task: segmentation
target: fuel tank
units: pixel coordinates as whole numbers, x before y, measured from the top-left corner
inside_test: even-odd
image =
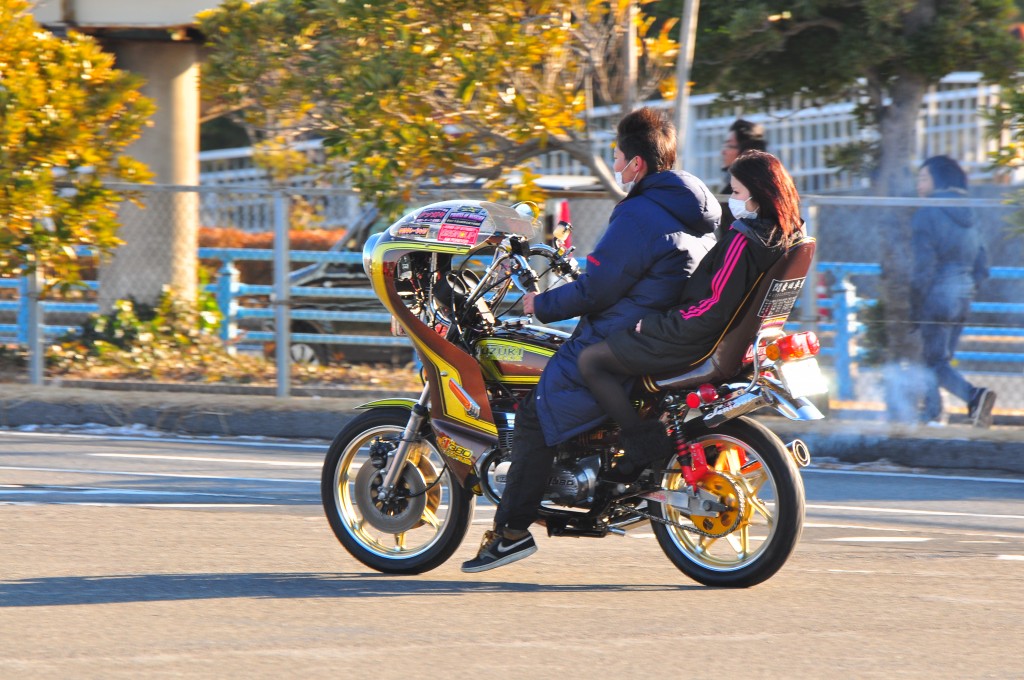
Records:
[[[479,340],[476,345],[476,356],[487,378],[513,385],[533,385],[539,382],[540,376],[547,362],[559,347],[570,335],[555,329],[525,325],[507,326],[496,329],[492,335]]]

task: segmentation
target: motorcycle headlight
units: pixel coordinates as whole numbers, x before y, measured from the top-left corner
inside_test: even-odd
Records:
[[[362,251],[362,260],[364,271],[367,277],[371,277],[371,270],[372,252],[383,234],[383,231],[367,238]]]

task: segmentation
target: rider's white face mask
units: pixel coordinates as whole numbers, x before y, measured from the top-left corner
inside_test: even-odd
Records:
[[[636,157],[633,158],[624,166],[622,171],[615,171],[615,179],[618,185],[628,194],[634,185],[635,183],[635,175],[633,180],[629,182],[624,182],[622,174],[625,170],[632,162]]]
[[[731,197],[728,200],[729,209],[735,219],[748,218],[757,218],[757,211],[748,211],[746,208],[746,203],[751,199],[743,200]]]

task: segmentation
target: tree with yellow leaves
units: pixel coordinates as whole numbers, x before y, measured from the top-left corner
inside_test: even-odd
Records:
[[[121,153],[136,137],[153,109],[151,103],[140,95],[138,79],[114,68],[112,56],[103,52],[91,38],[73,33],[62,39],[41,28],[31,16],[27,0],[0,0],[0,275],[17,275],[41,266],[55,283],[75,283],[80,279],[75,247],[91,246],[105,252],[117,245],[117,206],[124,196],[103,186],[108,181],[139,182],[149,177],[145,166]]]
[[[331,158],[342,161],[352,183],[382,208],[394,212],[409,201],[415,188],[458,175],[503,184],[513,172],[529,172],[530,161],[545,152],[562,151],[586,166],[611,190],[619,191],[607,163],[593,153],[593,136],[604,131],[589,128],[584,112],[594,103],[618,103],[622,70],[618,64],[630,0],[406,0],[384,3],[325,0],[231,0],[199,17],[211,51],[204,66],[203,92],[240,117],[265,148],[283,149],[306,134],[324,138]],[[641,97],[672,78],[676,43],[669,37],[670,23],[653,24],[642,18],[638,27],[643,79],[638,88]]]

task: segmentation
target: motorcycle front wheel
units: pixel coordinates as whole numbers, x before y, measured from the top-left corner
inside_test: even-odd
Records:
[[[321,479],[321,491],[323,507],[334,534],[351,555],[370,568],[391,574],[416,574],[431,570],[445,562],[460,545],[471,523],[473,514],[473,495],[461,486],[449,469],[429,434],[420,434],[414,442],[405,468],[399,476],[395,492],[390,499],[380,499],[377,494],[385,471],[374,466],[369,447],[376,446],[379,452],[392,450],[399,441],[411,412],[400,408],[381,408],[368,411],[356,417],[336,436],[326,456]]]
[[[783,566],[795,548],[801,534],[805,507],[804,488],[797,466],[777,436],[756,421],[743,417],[724,423],[713,429],[698,424],[688,431],[687,441],[702,444],[714,471],[699,484],[724,499],[731,510],[714,519],[687,517],[669,505],[654,504],[652,514],[681,526],[652,522],[652,528],[663,551],[680,570],[701,584],[717,587],[749,587],[767,580]],[[685,485],[678,461],[673,456],[661,481],[666,490],[680,489]],[[710,536],[687,530],[688,525],[716,535]]]

